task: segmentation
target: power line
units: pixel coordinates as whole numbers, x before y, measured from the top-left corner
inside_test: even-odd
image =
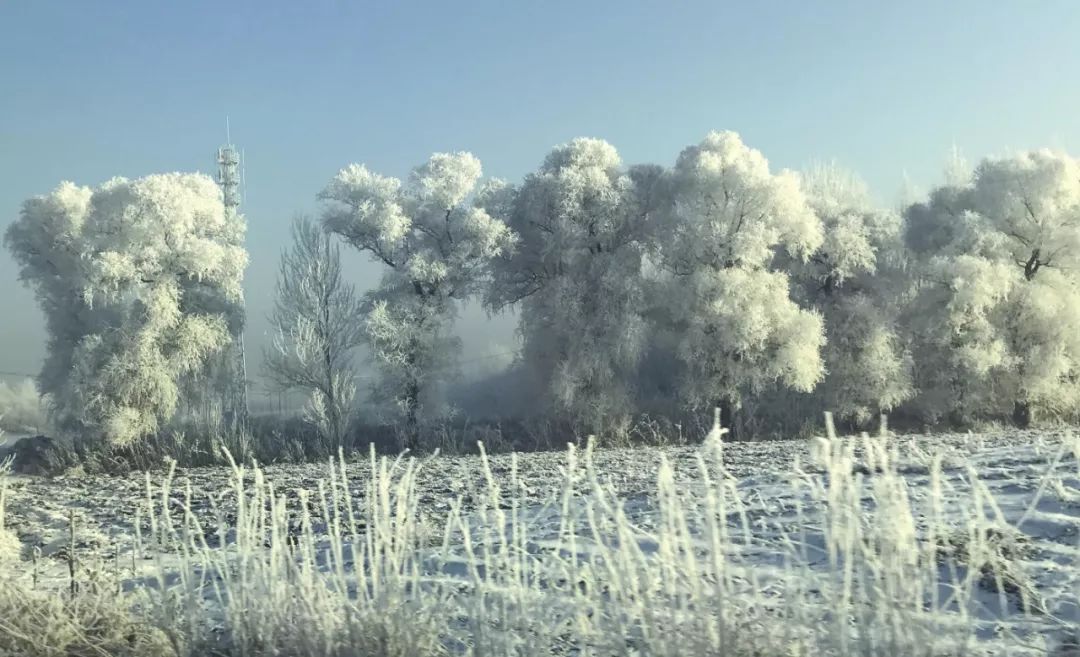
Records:
[[[0,376],[13,376],[18,377],[33,378],[37,375],[23,372],[7,371],[0,370]]]
[[[458,366],[465,365],[508,356],[517,356],[518,350],[512,351],[496,352],[473,358],[460,361],[455,364],[445,367],[428,370],[428,372],[438,373],[439,372],[447,372],[455,370]],[[357,380],[369,380],[377,378],[379,374],[369,374],[356,377]]]
[[[505,350],[507,351],[494,352],[463,360],[446,367],[428,370],[432,373],[449,372],[459,367],[500,358],[517,356],[520,350]],[[284,395],[288,400],[287,405],[291,412],[301,407],[294,404],[290,393],[275,391],[267,387],[264,391],[266,395],[265,399],[272,409],[274,405],[271,394]],[[34,379],[36,375],[18,371],[0,370],[0,377],[14,377]],[[379,373],[371,373],[355,377],[357,381],[370,381],[379,377]],[[258,383],[245,377],[243,381],[245,385],[240,386],[246,389],[256,387]],[[282,403],[283,399],[278,398],[278,408],[284,410]]]
[[[462,365],[467,365],[509,356],[515,356],[519,353],[516,349],[507,351],[495,352],[460,361],[455,365],[434,369],[428,371],[435,372],[442,372],[451,371]],[[0,370],[0,376],[6,376],[30,378],[34,378],[38,375],[24,372]],[[369,380],[377,378],[379,374],[368,374],[356,377],[359,380]],[[257,383],[247,378],[246,383],[252,387]]]

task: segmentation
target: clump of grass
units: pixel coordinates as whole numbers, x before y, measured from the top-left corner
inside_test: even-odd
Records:
[[[358,509],[350,500],[344,455],[330,465],[329,478],[315,491],[301,490],[291,505],[286,495],[278,493],[259,468],[250,469],[231,460],[234,508],[229,515],[220,506],[214,509],[214,527],[207,526],[193,513],[189,488],[178,518],[168,504],[171,473],[161,491],[162,506],[154,507],[155,495],[147,499],[154,542],[181,553],[179,589],[188,606],[177,611],[189,646],[228,655],[274,654],[342,656],[357,654],[392,657],[441,655],[440,629],[445,620],[437,593],[418,598],[420,579],[414,554],[424,546],[428,530],[420,521],[415,481],[417,465],[413,462],[378,463],[371,451],[371,479],[365,483],[365,505]],[[207,633],[205,619],[209,609],[221,631]],[[207,536],[216,532],[221,547],[210,547]]]
[[[1001,593],[1016,599],[1024,611],[1041,614],[1046,613],[1045,604],[1029,577],[1017,566],[1020,560],[1031,556],[1034,550],[1030,540],[1027,536],[1006,525],[999,527],[973,527],[967,530],[958,530],[954,534],[942,538],[939,550],[943,561],[951,560],[977,572],[979,586],[988,591]]]
[[[0,573],[0,655],[26,657],[76,657],[87,656],[116,657],[177,656],[176,647],[167,632],[148,618],[141,616],[133,609],[132,602],[136,596],[120,596],[116,585],[103,584],[103,574],[97,573],[92,579],[95,585],[73,588],[70,595],[30,589],[7,576],[20,557],[22,544],[11,531],[5,528],[6,482],[11,466],[11,458],[0,463],[0,565],[5,567]]]
[[[22,547],[20,540],[6,525],[7,479],[11,469],[14,458],[10,457],[0,460],[0,566],[16,561],[20,558]]]
[[[84,589],[72,597],[51,592],[30,590],[15,582],[0,581],[0,655],[27,657],[70,657],[95,655],[105,657],[168,657],[178,655],[176,647],[166,632],[132,610],[128,596],[118,596],[115,590]]]

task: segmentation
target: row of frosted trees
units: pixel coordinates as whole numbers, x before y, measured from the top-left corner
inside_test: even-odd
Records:
[[[832,165],[801,172],[771,170],[765,157],[728,131],[682,150],[672,166],[624,166],[613,146],[598,139],[578,139],[556,148],[519,184],[483,179],[479,160],[467,153],[437,154],[402,182],[355,164],[342,169],[320,193],[321,216],[294,223],[294,244],[282,260],[274,322],[277,338],[266,356],[267,371],[279,385],[309,391],[308,417],[333,441],[344,436],[357,396],[353,351],[366,344],[379,375],[372,399],[392,410],[415,436],[424,421],[446,412],[437,391],[452,379],[460,345],[451,328],[460,304],[478,297],[490,311],[517,308],[522,349],[515,367],[528,382],[535,414],[567,419],[578,433],[623,433],[637,414],[698,412],[720,406],[727,426],[785,427],[829,409],[856,425],[890,412],[924,423],[965,423],[985,419],[1071,419],[1078,407],[1080,338],[1080,162],[1060,152],[1036,151],[951,166],[942,185],[898,210],[877,207],[859,178]],[[125,443],[155,430],[174,413],[185,379],[228,340],[227,309],[241,294],[243,219],[224,214],[218,190],[206,177],[180,174],[110,182],[96,191],[64,184],[47,197],[31,199],[6,239],[49,320],[50,355],[39,380],[63,425]],[[338,242],[368,254],[384,268],[379,284],[362,296],[342,277]]]

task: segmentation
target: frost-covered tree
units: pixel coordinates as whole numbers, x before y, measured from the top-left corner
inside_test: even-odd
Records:
[[[486,302],[497,310],[513,303],[520,306],[519,332],[523,339],[522,361],[539,388],[541,405],[571,418],[582,430],[598,434],[624,426],[632,411],[636,369],[647,339],[641,271],[643,230],[652,200],[644,184],[635,184],[635,177],[648,178],[646,169],[626,171],[614,147],[603,140],[580,138],[553,149],[536,172],[529,174],[519,188],[492,198],[501,205],[520,241],[516,250],[497,261],[494,278]]]
[[[763,154],[746,146],[734,132],[712,132],[699,144],[683,149],[668,181],[666,218],[658,233],[659,261],[668,276],[663,296],[668,331],[675,336],[675,356],[682,366],[681,387],[684,403],[694,410],[720,406],[724,425],[730,427],[743,394],[759,392],[777,384],[801,391],[810,391],[822,378],[821,348],[824,342],[822,321],[818,313],[800,308],[792,299],[788,274],[769,269],[776,251],[782,248],[798,259],[807,259],[823,244],[822,226],[802,193],[798,175],[787,170],[772,174]]]
[[[912,311],[912,327],[918,347],[920,408],[933,418],[952,413],[960,421],[980,415],[1011,415],[1020,426],[1029,424],[1037,410],[1052,415],[1073,411],[1080,402],[1080,290],[1076,271],[1080,261],[1080,162],[1066,154],[1044,149],[1005,157],[983,159],[967,177],[953,173],[951,182],[933,191],[925,202],[912,205],[906,212],[906,241],[918,260],[921,289]]]
[[[897,327],[898,305],[906,283],[903,267],[902,222],[898,212],[876,208],[865,185],[858,177],[834,164],[815,165],[801,177],[808,202],[822,222],[825,239],[807,260],[782,256],[778,264],[790,272],[795,284],[795,296],[802,306],[816,309],[825,321],[826,342],[822,352],[826,375],[814,392],[815,417],[823,410],[834,412],[838,417],[862,424],[881,413],[891,411],[912,395],[910,360]]]
[[[80,340],[90,333],[108,326],[112,314],[100,305],[93,309],[84,301],[83,292],[85,263],[82,257],[84,250],[83,227],[89,212],[93,189],[64,182],[48,195],[29,199],[23,203],[19,219],[8,228],[5,234],[5,244],[20,267],[19,276],[21,282],[33,289],[43,312],[46,325],[46,357],[37,381],[41,392],[53,397],[55,404],[62,389],[68,384],[73,365],[74,351]]]
[[[20,217],[8,230],[4,239],[20,267],[20,278],[34,289],[45,314],[49,338],[49,355],[38,381],[43,393],[48,394],[60,427],[122,446],[154,432],[175,413],[179,400],[178,379],[201,368],[209,356],[225,347],[230,339],[223,315],[187,310],[183,292],[188,281],[198,281],[230,299],[240,299],[243,270],[248,256],[241,245],[245,228],[242,217],[226,214],[218,186],[208,176],[180,173],[148,176],[134,181],[116,177],[95,190],[64,183],[51,194],[25,201]]]
[[[486,210],[502,188],[498,183],[477,187],[482,174],[480,161],[469,153],[437,153],[425,164],[414,169],[407,182],[373,173],[358,163],[342,169],[319,195],[325,206],[321,217],[325,228],[387,267],[379,287],[368,294],[364,330],[382,377],[374,390],[378,398],[396,402],[413,437],[422,413],[433,405],[431,394],[440,378],[449,375],[461,347],[450,331],[458,303],[479,291],[486,279],[491,260],[513,248],[515,237],[503,221]]]
[[[335,447],[342,445],[356,391],[352,355],[364,338],[362,307],[353,286],[343,279],[339,248],[321,227],[306,217],[295,218],[292,227],[293,246],[281,255],[275,308],[269,319],[275,334],[273,348],[264,351],[265,368],[272,381],[282,390],[302,390],[310,396],[305,415],[320,431],[329,444]]]

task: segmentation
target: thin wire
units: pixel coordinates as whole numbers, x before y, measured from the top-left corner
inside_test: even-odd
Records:
[[[0,370],[0,376],[11,376],[32,378],[36,376],[36,375],[23,372],[7,371]]]
[[[427,371],[436,373],[441,372],[454,371],[459,365],[466,365],[496,358],[508,356],[516,356],[519,351],[511,351],[497,352],[457,362],[456,364],[441,368],[433,369]],[[379,377],[380,375],[374,373],[356,377],[357,380],[371,380]]]
[[[462,365],[467,365],[508,356],[517,356],[518,350],[509,351],[495,352],[472,358],[460,361],[455,365],[429,370],[432,372],[440,372],[451,371]],[[8,376],[33,378],[37,375],[24,372],[10,371],[0,370],[0,376]],[[369,380],[377,378],[379,375],[374,373],[356,377],[357,380]],[[247,383],[250,387],[255,385],[254,381],[248,379]]]

